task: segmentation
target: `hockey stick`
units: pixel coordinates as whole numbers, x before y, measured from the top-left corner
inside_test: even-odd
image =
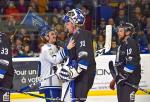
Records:
[[[21,92],[26,91],[26,90],[31,88],[36,85],[37,85],[46,80],[56,75],[54,74],[51,75],[38,81],[29,85],[22,88],[17,91]]]
[[[14,92],[20,93],[23,94],[28,95],[39,98],[48,100],[52,101],[56,101],[61,100],[59,99],[55,98],[57,99],[53,98],[46,98],[46,97],[34,94],[25,92],[21,92],[17,90],[10,89],[2,87],[0,87],[0,91],[1,90],[13,93]]]
[[[95,52],[96,54],[94,55],[98,56],[108,52],[111,48],[111,44],[112,34],[112,25],[106,25],[106,30],[105,43],[104,48],[101,49]]]
[[[124,83],[129,86],[138,90],[140,90],[148,94],[150,94],[150,92],[149,91],[139,87],[140,86],[137,86],[127,82]]]
[[[109,69],[112,76],[115,81],[117,74],[118,76],[118,72],[115,66],[114,66],[112,61],[110,61],[109,64]],[[140,87],[127,82],[125,82],[125,84],[135,89],[140,90],[148,94],[150,94],[150,92],[144,89],[140,88]]]

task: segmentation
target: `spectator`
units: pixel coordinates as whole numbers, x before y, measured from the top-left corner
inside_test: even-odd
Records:
[[[13,43],[12,45],[12,57],[17,57],[19,53],[15,45]]]
[[[105,22],[104,18],[101,18],[99,22],[99,24],[97,28],[97,34],[99,34],[103,33],[104,29],[105,31],[106,24],[106,20]]]
[[[59,33],[58,36],[58,43],[57,41],[58,46],[63,47],[65,46],[67,35],[66,37],[65,31],[64,33],[63,31]]]
[[[22,42],[25,43],[30,44],[31,42],[30,36],[29,35],[25,35],[27,36],[24,36]]]
[[[118,15],[115,20],[116,26],[117,26],[123,23],[127,22],[127,16],[125,14],[125,9],[120,9]]]
[[[150,17],[147,18],[146,30],[145,28],[146,37],[148,41],[149,45],[150,43]]]
[[[126,8],[128,15],[127,13],[128,17],[128,22],[132,22],[134,20],[132,19],[134,16],[134,11],[137,5],[136,4],[136,0],[130,0],[130,2],[127,6]]]
[[[117,46],[116,41],[112,41],[111,44],[111,48],[109,52],[106,54],[116,55],[116,50]]]
[[[12,1],[10,1],[7,8],[5,10],[6,19],[10,19],[10,17],[14,17],[15,20],[18,21],[20,20],[20,14],[18,10],[14,4],[14,2]]]
[[[17,57],[19,55],[19,51],[20,53],[22,49],[22,39],[21,38],[17,38],[16,37],[15,42],[12,48],[13,48],[12,54],[13,52],[13,57]]]
[[[27,29],[23,28],[22,29],[21,27],[19,32],[15,34],[15,38],[19,38],[23,39],[23,38],[26,34],[27,33]]]
[[[39,13],[43,14],[47,13],[45,12],[48,11],[48,0],[38,0],[38,9]]]
[[[82,10],[83,13],[85,18],[85,22],[84,26],[85,30],[93,31],[92,30],[92,16],[88,13],[90,12],[89,8],[85,5],[83,5],[81,10]]]
[[[27,7],[25,3],[25,0],[19,0],[19,4],[17,6],[18,11],[23,14],[24,12],[24,15],[27,11]]]
[[[140,30],[143,29],[144,22],[144,18],[146,18],[142,15],[141,8],[140,7],[136,7],[134,10],[134,12],[133,21],[134,25],[138,25],[136,26],[136,30]]]
[[[138,34],[136,38],[136,39],[138,42],[140,46],[140,52],[143,53],[148,53],[148,42],[146,36],[143,31],[138,32]]]
[[[59,9],[58,8],[54,8],[53,11],[53,13],[52,14],[57,17],[60,18],[61,14],[60,16]]]
[[[4,14],[4,10],[6,9],[7,5],[7,0],[0,0],[0,14]]]
[[[150,17],[150,11],[149,13],[150,7],[150,0],[149,3],[146,3],[142,4],[142,10],[144,11],[142,11],[144,15],[148,17],[149,15]]]
[[[13,33],[15,31],[16,27],[17,24],[18,26],[18,23],[14,16],[13,15],[9,15],[5,23],[4,24],[5,29],[6,27],[6,32]]]
[[[19,51],[19,57],[33,57],[34,55],[33,51],[31,51],[30,46],[28,43],[24,43],[22,47],[21,51]]]
[[[71,7],[67,5],[65,6],[64,7],[65,13],[66,13],[71,10]]]
[[[55,27],[58,23],[59,25],[59,20],[57,16],[53,15],[51,19],[51,23],[52,29],[55,29]]]
[[[104,35],[100,34],[98,37],[97,42],[96,50],[99,50],[103,48],[105,43],[105,39]]]
[[[33,12],[38,12],[38,2],[35,0],[30,0],[29,8],[27,9],[29,9]]]

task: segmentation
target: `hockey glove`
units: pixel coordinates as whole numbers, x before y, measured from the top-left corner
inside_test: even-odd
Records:
[[[117,78],[115,80],[117,85],[124,85],[128,78],[129,74],[127,73],[122,73],[124,74],[119,73],[119,75],[115,77]]]
[[[62,67],[59,71],[60,72],[57,72],[58,77],[62,80],[64,81],[68,81],[72,80],[77,77],[82,70],[82,69],[77,65],[81,63],[78,63],[74,60],[72,60],[72,61],[68,59],[67,61]]]
[[[123,84],[127,81],[129,74],[130,73],[124,72],[126,71],[117,69],[118,66],[116,66],[116,63],[114,67],[112,60],[111,62],[110,60],[109,65],[110,72],[117,85],[121,84],[119,85],[125,85]]]

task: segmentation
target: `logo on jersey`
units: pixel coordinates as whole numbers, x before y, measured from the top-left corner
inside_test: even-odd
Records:
[[[10,101],[9,92],[6,92],[3,96],[3,101]]]

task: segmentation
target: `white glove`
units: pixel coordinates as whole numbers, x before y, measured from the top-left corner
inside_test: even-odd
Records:
[[[72,61],[72,63],[71,65],[69,59],[67,59],[67,62],[63,65],[59,65],[57,66],[58,70],[57,70],[56,74],[61,80],[68,81],[72,80],[77,77],[82,70],[82,69],[77,66],[79,65],[74,65],[78,63]],[[78,67],[75,67],[76,66]]]

